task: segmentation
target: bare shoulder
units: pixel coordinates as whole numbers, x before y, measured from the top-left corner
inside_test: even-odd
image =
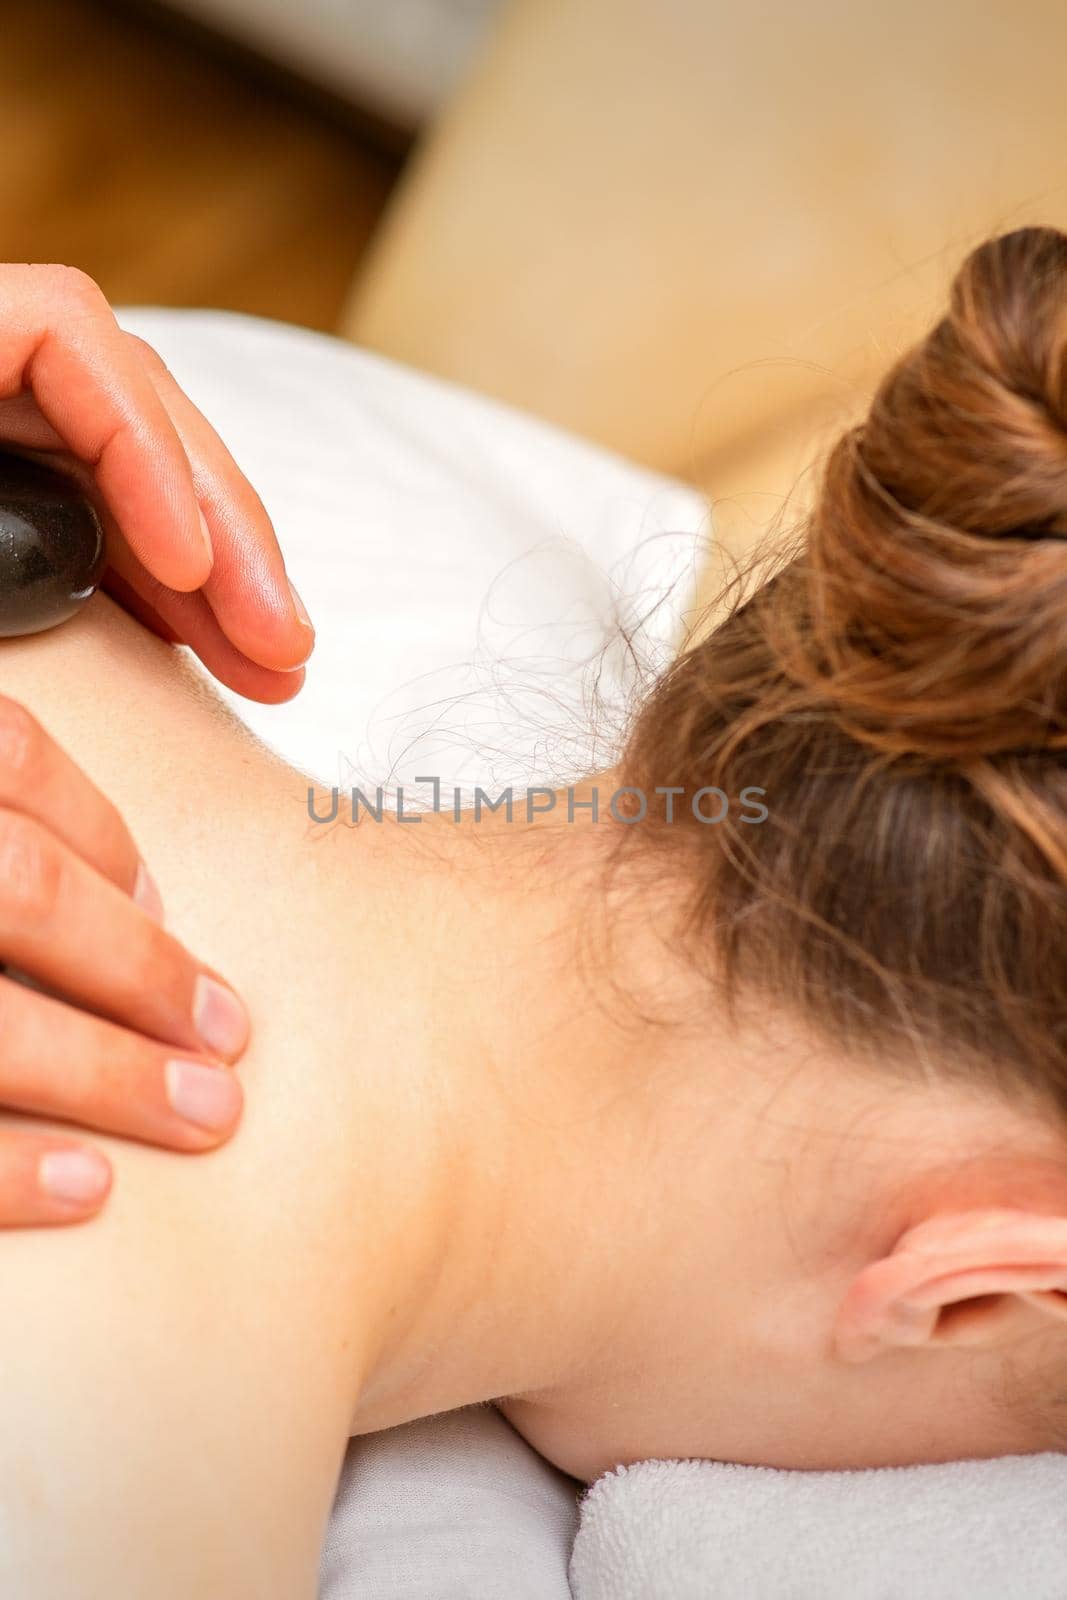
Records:
[[[360,910],[332,862],[308,847],[302,785],[287,769],[238,733],[218,704],[164,647],[103,601],[53,633],[0,645],[0,692],[22,701],[119,805],[159,881],[172,931],[240,989],[253,1017],[253,1040],[240,1069],[246,1092],[246,1118],[231,1145],[197,1158],[101,1139],[115,1165],[115,1187],[104,1216],[84,1228],[0,1236],[5,1312],[0,1337],[5,1403],[0,1462],[0,1591],[32,1597],[79,1593],[312,1597],[318,1549],[363,1371],[379,1287],[371,1241],[387,1242],[369,1181],[362,1076],[353,1069],[351,1038],[360,995],[338,956],[347,939],[338,919]],[[98,1557],[99,1587],[89,1589],[65,1565],[79,1549]]]

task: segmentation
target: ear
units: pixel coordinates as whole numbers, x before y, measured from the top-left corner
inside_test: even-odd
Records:
[[[853,1281],[838,1311],[833,1334],[835,1350],[840,1359],[857,1363],[900,1347],[995,1344],[1049,1324],[1048,1319],[1067,1321],[1067,1216],[998,1208],[939,1213],[905,1232],[890,1254],[866,1266]]]

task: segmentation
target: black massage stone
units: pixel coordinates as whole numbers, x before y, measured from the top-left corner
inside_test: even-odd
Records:
[[[105,563],[104,534],[95,510],[72,479],[42,464],[5,452],[0,452],[0,638],[28,634],[51,628],[72,616],[97,588]]]

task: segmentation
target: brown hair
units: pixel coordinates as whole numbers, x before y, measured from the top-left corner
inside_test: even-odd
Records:
[[[1023,1088],[1067,1115],[1067,234],[1032,226],[989,239],[966,258],[952,285],[948,314],[884,377],[865,420],[841,436],[822,467],[812,511],[770,578],[661,678],[636,718],[622,762],[622,782],[643,789],[714,785],[735,798],[749,785],[765,789],[766,821],[705,826],[681,805],[668,827],[662,804],[646,826],[625,831],[682,862],[690,920],[731,997],[748,990],[773,995],[841,1044],[985,1080],[1017,1098]]]

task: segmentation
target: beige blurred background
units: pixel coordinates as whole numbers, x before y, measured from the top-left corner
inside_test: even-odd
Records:
[[[737,6],[714,0],[280,0],[41,0],[0,6],[0,78],[7,134],[0,144],[0,258],[68,260],[86,268],[114,301],[223,306],[324,328],[548,418],[565,428],[696,483],[713,499],[719,536],[738,551],[770,524],[791,489],[802,507],[805,465],[859,412],[889,361],[936,316],[961,257],[990,232],[1037,221],[1067,227],[1067,11],[1058,0],[1023,0],[982,10],[960,0],[812,0]]]

